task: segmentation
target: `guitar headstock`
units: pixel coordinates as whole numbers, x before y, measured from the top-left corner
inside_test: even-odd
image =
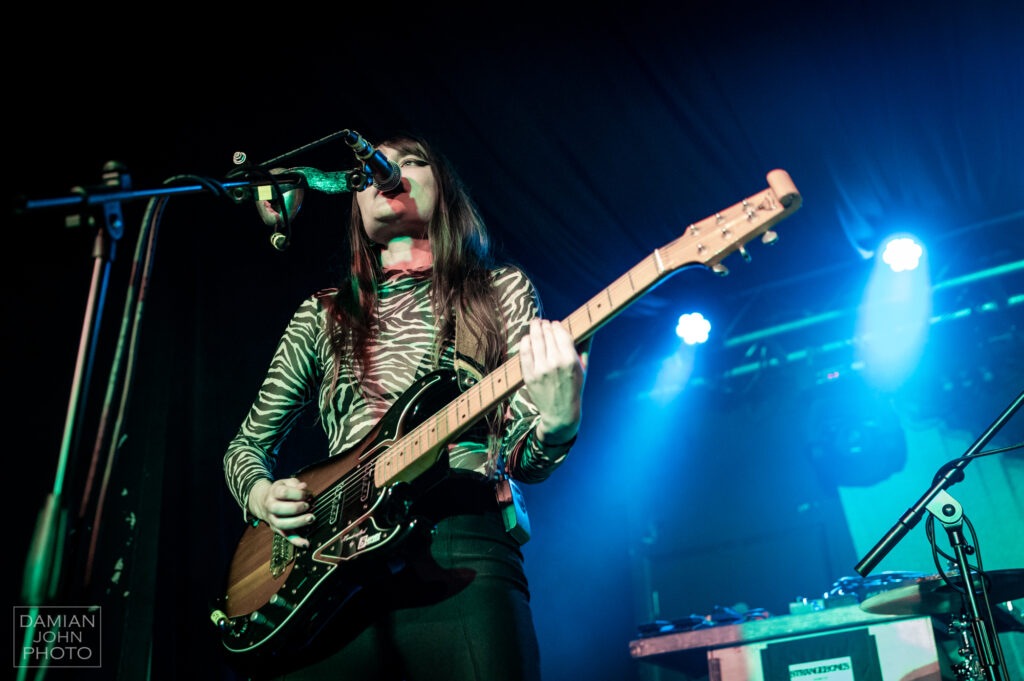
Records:
[[[744,245],[760,235],[763,243],[770,244],[777,240],[777,236],[770,228],[797,210],[802,205],[802,198],[787,172],[777,168],[767,174],[769,186],[763,190],[736,203],[731,206],[688,226],[684,234],[658,251],[664,270],[671,271],[690,265],[703,265],[720,274],[727,274],[728,270],[720,262],[737,250],[746,260],[750,258]]]

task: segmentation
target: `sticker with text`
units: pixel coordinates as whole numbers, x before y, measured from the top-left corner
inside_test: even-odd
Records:
[[[791,681],[855,681],[851,657],[842,657],[795,664],[789,665],[789,677]]]

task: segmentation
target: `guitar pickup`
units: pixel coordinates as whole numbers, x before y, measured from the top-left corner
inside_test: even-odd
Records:
[[[285,537],[275,534],[273,537],[270,566],[271,575],[275,578],[279,577],[284,571],[289,563],[294,560],[295,552],[295,546],[288,541]]]

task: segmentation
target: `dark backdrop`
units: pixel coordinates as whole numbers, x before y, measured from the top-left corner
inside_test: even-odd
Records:
[[[628,656],[639,623],[741,604],[783,613],[793,597],[821,592],[851,567],[886,526],[857,528],[834,483],[816,469],[807,442],[821,372],[850,363],[852,320],[869,266],[861,256],[892,226],[915,228],[932,246],[933,279],[946,282],[940,312],[976,310],[961,321],[935,325],[921,370],[896,398],[903,411],[941,416],[946,427],[979,434],[1019,391],[1024,129],[1024,16],[1014,3],[846,3],[834,6],[699,2],[671,8],[643,3],[603,10],[544,7],[431,11],[337,8],[338,18],[306,8],[229,8],[230,20],[213,22],[201,11],[164,8],[156,20],[83,8],[54,17],[21,6],[11,18],[23,44],[8,43],[9,191],[15,203],[69,196],[74,185],[95,193],[105,161],[123,161],[137,190],[153,190],[177,174],[224,180],[237,150],[260,163],[348,127],[366,135],[406,127],[432,136],[462,171],[501,247],[534,275],[551,317],[563,317],[688,225],[764,188],[769,169],[787,169],[805,199],[800,211],[780,225],[777,246],[751,245],[752,263],[730,256],[728,278],[690,269],[669,279],[598,333],[587,390],[586,425],[572,457],[552,480],[528,491],[536,537],[525,547],[548,679],[633,679],[650,671]],[[222,483],[221,455],[256,391],[281,329],[304,295],[335,282],[348,195],[309,194],[288,250],[276,252],[254,209],[202,191],[167,201],[146,294],[121,445],[102,488],[108,449],[92,452],[146,201],[124,200],[124,235],[117,242],[81,431],[60,479],[61,445],[94,260],[95,226],[66,228],[64,209],[34,209],[9,217],[4,307],[15,569],[35,567],[28,552],[37,515],[55,486],[70,517],[63,602],[103,603],[106,615],[104,675],[125,678],[229,678],[208,614],[241,529],[239,512]],[[665,400],[654,389],[661,364],[672,356],[671,318],[699,304],[722,333],[701,354],[686,392]],[[726,345],[725,339],[833,312],[841,320],[755,344]],[[287,163],[333,170],[351,167],[351,158],[338,142],[307,151]],[[289,448],[297,460],[321,454],[317,428],[309,421]],[[782,370],[731,374],[729,370],[765,356],[781,358]],[[920,479],[894,497],[897,512],[925,487]],[[831,344],[842,348],[787,362],[788,353]],[[1001,267],[1006,271],[968,283],[960,278]],[[93,470],[85,514],[76,517]],[[21,603],[21,584],[13,580],[12,602]]]

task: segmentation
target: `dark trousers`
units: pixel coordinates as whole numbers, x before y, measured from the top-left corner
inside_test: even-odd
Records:
[[[540,681],[539,651],[529,601],[529,593],[519,546],[509,537],[493,499],[493,487],[479,485],[447,489],[422,504],[432,518],[439,518],[418,552],[412,554],[403,570],[356,593],[331,625],[318,636],[316,649],[303,654],[303,666],[276,677],[284,681],[339,681],[348,679],[367,681]]]

